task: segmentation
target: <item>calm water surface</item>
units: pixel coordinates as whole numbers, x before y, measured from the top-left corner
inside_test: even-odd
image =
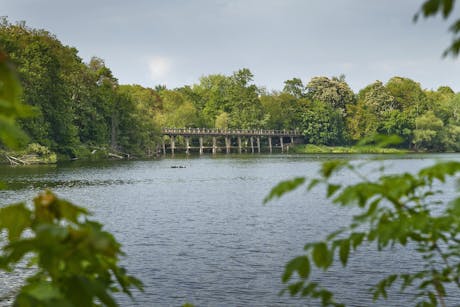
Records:
[[[164,159],[155,161],[113,162],[15,168],[0,166],[0,181],[8,183],[10,190],[0,191],[0,204],[28,199],[44,188],[51,188],[60,196],[87,207],[94,213],[94,219],[103,222],[122,244],[128,256],[122,260],[129,272],[142,280],[145,285],[145,293],[135,293],[135,301],[122,297],[117,298],[122,306],[179,306],[186,301],[201,306],[299,306],[310,305],[303,299],[277,295],[283,286],[280,280],[284,265],[291,258],[302,253],[303,243],[323,238],[325,234],[348,222],[353,210],[331,207],[324,199],[324,191],[318,190],[307,193],[301,189],[264,206],[261,201],[278,181],[298,176],[315,176],[321,162],[333,158],[347,158],[360,162],[376,156],[359,155],[349,156],[318,155],[222,156],[214,157]],[[392,300],[372,302],[368,290],[383,273],[408,271],[416,265],[418,258],[411,251],[395,249],[380,254],[372,246],[358,251],[346,270],[338,266],[321,279],[337,293],[337,298],[351,306],[398,306],[411,301],[407,296],[394,293]],[[438,160],[460,159],[458,154],[385,156],[385,161],[376,162],[367,168],[369,172],[382,163],[392,170],[415,171]],[[14,283],[14,277],[4,277],[0,280],[0,292],[7,292]],[[457,289],[448,301],[449,306],[459,305],[460,295]],[[354,180],[350,174],[342,172],[338,181],[349,182]],[[447,197],[454,197],[453,187]]]

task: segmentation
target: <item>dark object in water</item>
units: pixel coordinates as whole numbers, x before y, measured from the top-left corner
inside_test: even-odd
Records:
[[[187,168],[185,166],[179,165],[175,165],[171,166],[171,168]]]

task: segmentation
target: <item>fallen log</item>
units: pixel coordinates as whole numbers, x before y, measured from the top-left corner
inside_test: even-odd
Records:
[[[111,157],[119,159],[123,159],[123,156],[117,155],[118,154],[108,153],[108,156]]]
[[[5,155],[7,159],[11,165],[25,165],[30,164],[25,161],[15,157],[7,155]]]

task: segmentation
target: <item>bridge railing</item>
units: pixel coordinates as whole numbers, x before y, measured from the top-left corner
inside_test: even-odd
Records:
[[[253,129],[228,129],[206,128],[162,128],[162,134],[165,135],[216,135],[239,136],[237,135],[246,136],[301,136],[301,133],[297,130],[275,130]]]

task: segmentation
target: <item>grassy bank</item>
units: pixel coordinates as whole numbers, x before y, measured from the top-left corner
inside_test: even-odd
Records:
[[[46,147],[35,143],[31,143],[25,148],[21,150],[15,151],[10,151],[0,150],[0,163],[8,163],[12,165],[19,165],[42,164],[53,164],[57,163],[57,157],[56,153],[50,150]]]
[[[351,153],[370,154],[388,154],[403,153],[407,153],[410,151],[405,150],[390,148],[382,148],[374,146],[352,146],[348,147],[338,146],[329,146],[308,144],[306,145],[296,145],[289,148],[290,152],[302,154],[321,153],[342,153],[347,154]]]

